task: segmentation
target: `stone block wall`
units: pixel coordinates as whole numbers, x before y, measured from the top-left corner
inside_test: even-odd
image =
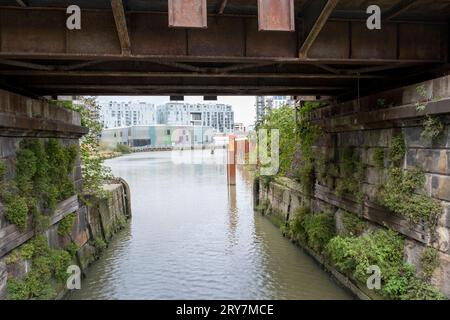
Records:
[[[314,213],[328,212],[334,214],[338,233],[342,226],[340,220],[343,210],[366,219],[370,230],[387,227],[397,231],[405,237],[405,260],[415,265],[420,273],[420,257],[423,250],[428,247],[433,247],[438,250],[439,267],[434,272],[432,283],[450,298],[450,101],[450,77],[445,77],[349,102],[319,109],[309,115],[308,120],[320,126],[324,133],[314,146],[314,154],[325,158],[338,169],[341,164],[340,153],[349,146],[358,154],[364,167],[364,174],[361,182],[362,200],[357,198],[355,194],[337,195],[336,189],[338,177],[320,178],[320,172],[316,171],[316,183],[311,197],[304,195],[300,184],[288,178],[277,178],[269,184],[259,183],[258,194],[260,201],[268,200],[270,213],[279,214],[286,222],[292,217],[296,209],[303,204],[307,204]],[[379,204],[378,192],[388,179],[389,154],[393,139],[402,136],[407,150],[400,168],[405,169],[420,168],[426,176],[425,193],[438,201],[442,208],[442,213],[433,237],[424,224],[411,225],[406,219],[391,212]],[[445,125],[439,139],[429,140],[422,137],[424,129],[424,121],[429,116],[436,117]],[[374,161],[374,154],[380,150],[384,151],[384,164],[382,168]],[[422,111],[418,104],[422,104],[426,107]]]
[[[99,253],[108,242],[113,234],[123,226],[123,222],[131,217],[129,188],[124,181],[118,180],[105,184],[105,189],[111,195],[105,199],[91,198],[89,207],[75,194],[57,204],[56,208],[49,215],[49,227],[44,232],[49,248],[57,250],[65,250],[71,241],[79,247],[72,263],[79,265],[83,270],[98,257]],[[6,180],[15,178],[16,157],[20,142],[24,139],[37,139],[44,144],[51,138],[56,138],[63,145],[74,145],[78,147],[81,136],[88,132],[86,128],[81,127],[81,120],[79,114],[50,104],[46,102],[31,99],[0,90],[0,161],[6,165]],[[32,216],[29,217],[28,225],[25,230],[21,230],[15,225],[10,223],[5,216],[5,207],[0,201],[0,300],[6,298],[8,280],[13,278],[20,279],[25,277],[32,268],[31,262],[23,258],[16,259],[16,252],[35,238],[36,232],[32,226]],[[78,156],[70,178],[77,192],[82,191],[82,180],[80,160]],[[72,228],[68,235],[62,235],[58,232],[62,219],[71,214],[75,214]],[[54,282],[53,285],[60,298],[66,291],[64,284]],[[99,248],[99,243],[104,244]]]

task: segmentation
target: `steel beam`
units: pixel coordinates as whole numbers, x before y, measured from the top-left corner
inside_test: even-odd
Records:
[[[54,69],[53,67],[35,63],[20,61],[4,59],[0,59],[0,65],[7,65],[11,66],[20,67],[28,69],[39,70],[45,70],[49,71]]]
[[[113,11],[114,19],[116,24],[117,34],[119,39],[122,52],[123,55],[131,55],[131,44],[128,30],[127,25],[125,12],[122,0],[111,0],[111,6]]]
[[[218,13],[219,15],[223,14],[228,2],[228,0],[221,0],[220,5],[219,3]]]
[[[382,18],[385,20],[389,20],[394,18],[400,15],[407,10],[417,3],[417,0],[401,0],[394,6],[382,14]]]
[[[209,28],[204,30],[168,28],[165,15],[155,13],[129,12],[127,27],[131,49],[130,57],[122,55],[122,50],[128,51],[128,41],[125,33],[121,44],[118,40],[118,29],[125,30],[124,19],[117,18],[119,29],[111,11],[83,10],[83,29],[68,33],[65,29],[66,15],[64,11],[51,8],[44,9],[17,9],[2,7],[0,11],[0,58],[11,59],[80,60],[118,60],[125,59],[154,60],[183,62],[194,61],[198,62],[211,61],[222,63],[236,62],[249,63],[271,62],[278,63],[308,63],[317,61],[322,64],[373,64],[399,62],[435,62],[444,61],[446,44],[443,40],[447,38],[445,25],[430,23],[415,25],[403,22],[392,22],[375,35],[368,34],[365,25],[359,22],[331,21],[325,23],[324,17],[327,10],[322,9],[320,18],[315,20],[300,51],[304,54],[309,52],[308,58],[299,58],[299,39],[303,38],[298,31],[282,33],[268,32],[258,32],[258,20],[253,17],[218,16],[210,18],[212,22]],[[411,36],[408,30],[412,30],[421,37]],[[399,31],[392,34],[391,29]]]
[[[20,7],[24,7],[24,8],[28,6],[27,2],[24,0],[16,0],[16,2]]]
[[[182,72],[141,72],[119,71],[35,71],[13,70],[0,70],[0,75],[8,76],[35,77],[46,77],[50,76],[63,77],[116,77],[125,78],[129,77],[134,78],[192,78],[242,78],[295,79],[354,79],[358,78],[363,79],[381,79],[385,76],[375,75],[362,75],[358,76],[354,74],[312,74],[290,73],[202,73],[194,72],[190,73]]]
[[[302,15],[304,19],[304,33],[306,37],[299,51],[299,57],[303,59],[307,58],[309,50],[312,46],[319,34],[322,30],[326,23],[328,19],[337,5],[340,0],[315,0],[307,7]]]

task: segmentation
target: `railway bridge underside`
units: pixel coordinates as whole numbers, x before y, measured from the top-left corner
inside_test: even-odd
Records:
[[[367,14],[367,0],[172,0],[167,1],[117,0],[75,1],[0,0],[0,84],[3,89],[31,97],[66,95],[301,95],[332,97],[340,101],[437,77],[446,74],[448,67],[448,19],[450,12],[450,1],[410,0],[380,0],[370,2],[381,9],[381,30],[369,30],[366,23],[371,14]],[[76,11],[67,12],[70,5],[77,5],[80,9],[80,29],[69,30],[67,21]]]

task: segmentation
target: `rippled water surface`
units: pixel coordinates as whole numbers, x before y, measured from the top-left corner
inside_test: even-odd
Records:
[[[349,295],[342,289],[304,253],[280,235],[279,230],[266,219],[253,211],[251,176],[246,170],[238,170],[236,187],[227,189],[226,167],[222,163],[224,153],[218,150],[214,156],[208,151],[184,151],[183,161],[167,152],[135,154],[107,161],[115,174],[127,180],[131,188],[133,217],[130,226],[116,236],[100,260],[89,269],[87,277],[82,283],[82,289],[71,296],[72,299],[351,299]],[[195,160],[189,165],[188,159]]]

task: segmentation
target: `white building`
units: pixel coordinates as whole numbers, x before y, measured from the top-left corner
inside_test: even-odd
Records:
[[[178,125],[187,125],[211,127],[215,129],[217,132],[224,133],[229,133],[233,132],[234,120],[234,114],[231,105],[219,104],[206,104],[169,103],[157,107],[157,124]]]
[[[291,96],[269,96],[271,97],[266,97],[266,99],[271,105],[271,109],[278,109],[281,107],[286,105],[292,107],[295,105],[295,101],[293,100]]]
[[[246,128],[243,123],[235,123],[234,126],[234,132],[237,133],[244,133],[246,132]]]
[[[156,113],[156,109],[153,103],[141,102],[122,102],[110,101],[105,103],[101,103],[100,120],[103,124],[104,128],[113,128],[126,126],[149,125],[157,124]]]
[[[256,121],[259,122],[263,121],[265,116],[273,109],[278,109],[283,106],[288,105],[286,106],[294,107],[295,103],[291,96],[257,96],[255,105],[256,109]]]

